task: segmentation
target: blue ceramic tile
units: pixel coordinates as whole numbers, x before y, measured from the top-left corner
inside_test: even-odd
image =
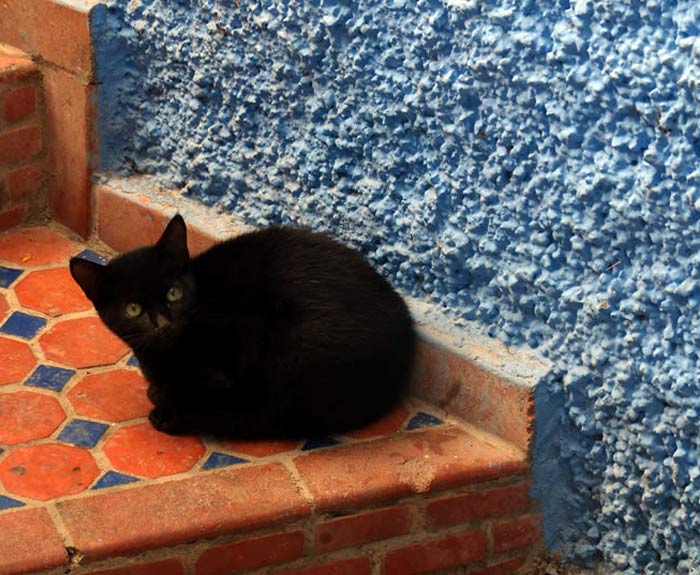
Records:
[[[91,489],[96,490],[137,482],[139,481],[139,479],[131,476],[113,471],[108,471],[99,479]]]
[[[407,430],[412,430],[432,426],[443,424],[442,420],[434,416],[424,412],[418,412],[409,422],[406,427]]]
[[[53,390],[54,391],[61,391],[66,384],[75,373],[73,370],[44,365],[40,365],[36,369],[25,383],[25,385]]]
[[[22,507],[26,504],[22,502],[0,494],[0,510],[4,510],[18,507]]]
[[[68,443],[90,448],[95,446],[107,429],[108,425],[96,422],[86,420],[74,419],[62,430],[58,437],[58,440]]]
[[[99,253],[89,249],[85,249],[75,256],[75,257],[87,260],[96,263],[104,264],[110,261],[108,257]]]
[[[247,460],[234,456],[216,452],[213,452],[204,464],[201,469],[205,470],[223,467],[240,463],[248,462]]]
[[[341,443],[339,440],[331,438],[317,438],[315,439],[311,439],[306,441],[302,448],[301,447],[302,451],[308,451],[338,445]]]
[[[30,315],[20,312],[14,312],[5,322],[0,328],[0,332],[29,339],[35,336],[46,324],[46,320],[42,318]]]
[[[133,354],[127,362],[127,365],[135,367],[140,367],[139,363],[137,359]]]
[[[22,270],[19,270],[11,268],[0,266],[0,288],[7,288],[22,274]]]

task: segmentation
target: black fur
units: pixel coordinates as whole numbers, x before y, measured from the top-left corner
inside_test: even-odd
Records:
[[[185,222],[179,215],[173,218],[156,245],[122,254],[104,266],[76,258],[71,261],[71,274],[94,304],[103,322],[132,348],[149,383],[148,395],[155,407],[149,417],[155,428],[171,434],[208,433],[231,437],[302,437],[337,433],[364,426],[382,416],[402,397],[416,342],[412,321],[404,301],[379,274],[356,252],[322,234],[304,230],[278,227],[246,234],[221,243],[190,260],[187,250]],[[143,312],[135,318],[127,318],[126,305],[138,304]]]

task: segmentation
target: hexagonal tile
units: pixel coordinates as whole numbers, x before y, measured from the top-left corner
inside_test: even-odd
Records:
[[[3,322],[4,320],[8,315],[9,310],[9,306],[4,295],[0,293],[0,322]]]
[[[76,250],[76,246],[63,236],[49,229],[41,227],[22,230],[0,235],[0,260],[22,265],[28,267],[65,262]]]
[[[99,474],[99,469],[89,452],[83,449],[61,444],[41,444],[14,449],[0,465],[0,480],[8,492],[18,495],[44,501],[62,496],[79,493],[87,489]]]
[[[164,434],[154,429],[150,423],[143,423],[118,429],[106,442],[103,449],[108,458],[117,470],[142,477],[155,478],[188,471],[205,452],[205,447],[197,437],[175,437]]]
[[[408,418],[410,414],[409,410],[404,406],[399,406],[380,419],[372,424],[365,427],[346,434],[351,437],[358,439],[366,439],[374,437],[390,435],[400,430]]]
[[[145,395],[148,384],[141,374],[133,370],[120,369],[87,376],[83,379],[67,394],[76,412],[82,415],[113,422],[119,422],[140,417],[145,417],[153,406]]]
[[[15,383],[21,382],[32,370],[36,363],[36,359],[27,343],[17,341],[0,336],[0,364],[0,385]]]
[[[81,368],[113,364],[126,354],[129,348],[119,339],[106,328],[99,318],[90,317],[63,321],[56,324],[39,338],[39,342],[47,357],[52,360],[74,367]]]
[[[296,440],[218,440],[219,445],[225,449],[230,451],[255,457],[264,457],[289,451],[293,451],[300,445],[300,441]]]
[[[0,395],[0,443],[13,445],[26,441],[48,437],[60,424],[65,418],[65,414],[60,404],[55,398],[29,391],[18,391]]]
[[[63,314],[91,310],[93,305],[85,296],[81,289],[74,281],[67,267],[53,269],[41,270],[32,272],[18,282],[14,289],[20,303],[23,307],[39,311],[51,316],[57,316]]]

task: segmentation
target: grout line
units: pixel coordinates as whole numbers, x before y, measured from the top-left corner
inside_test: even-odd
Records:
[[[304,530],[304,555],[313,555],[315,547],[315,527],[318,522],[318,517],[316,511],[316,504],[312,493],[306,482],[294,463],[292,455],[287,455],[281,462],[291,475],[293,483],[297,491],[309,505],[311,510],[306,522],[306,526]]]

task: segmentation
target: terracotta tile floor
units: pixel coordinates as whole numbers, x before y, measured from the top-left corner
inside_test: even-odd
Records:
[[[427,406],[411,403],[400,407],[379,423],[341,438],[272,442],[226,441],[194,437],[171,437],[155,431],[146,420],[150,405],[145,395],[146,383],[126,346],[105,329],[67,270],[68,259],[75,254],[102,261],[105,257],[47,228],[32,228],[0,234],[0,512],[100,490],[108,490],[158,479],[259,461],[266,463],[303,452],[367,440],[395,432],[439,425],[443,422]]]

